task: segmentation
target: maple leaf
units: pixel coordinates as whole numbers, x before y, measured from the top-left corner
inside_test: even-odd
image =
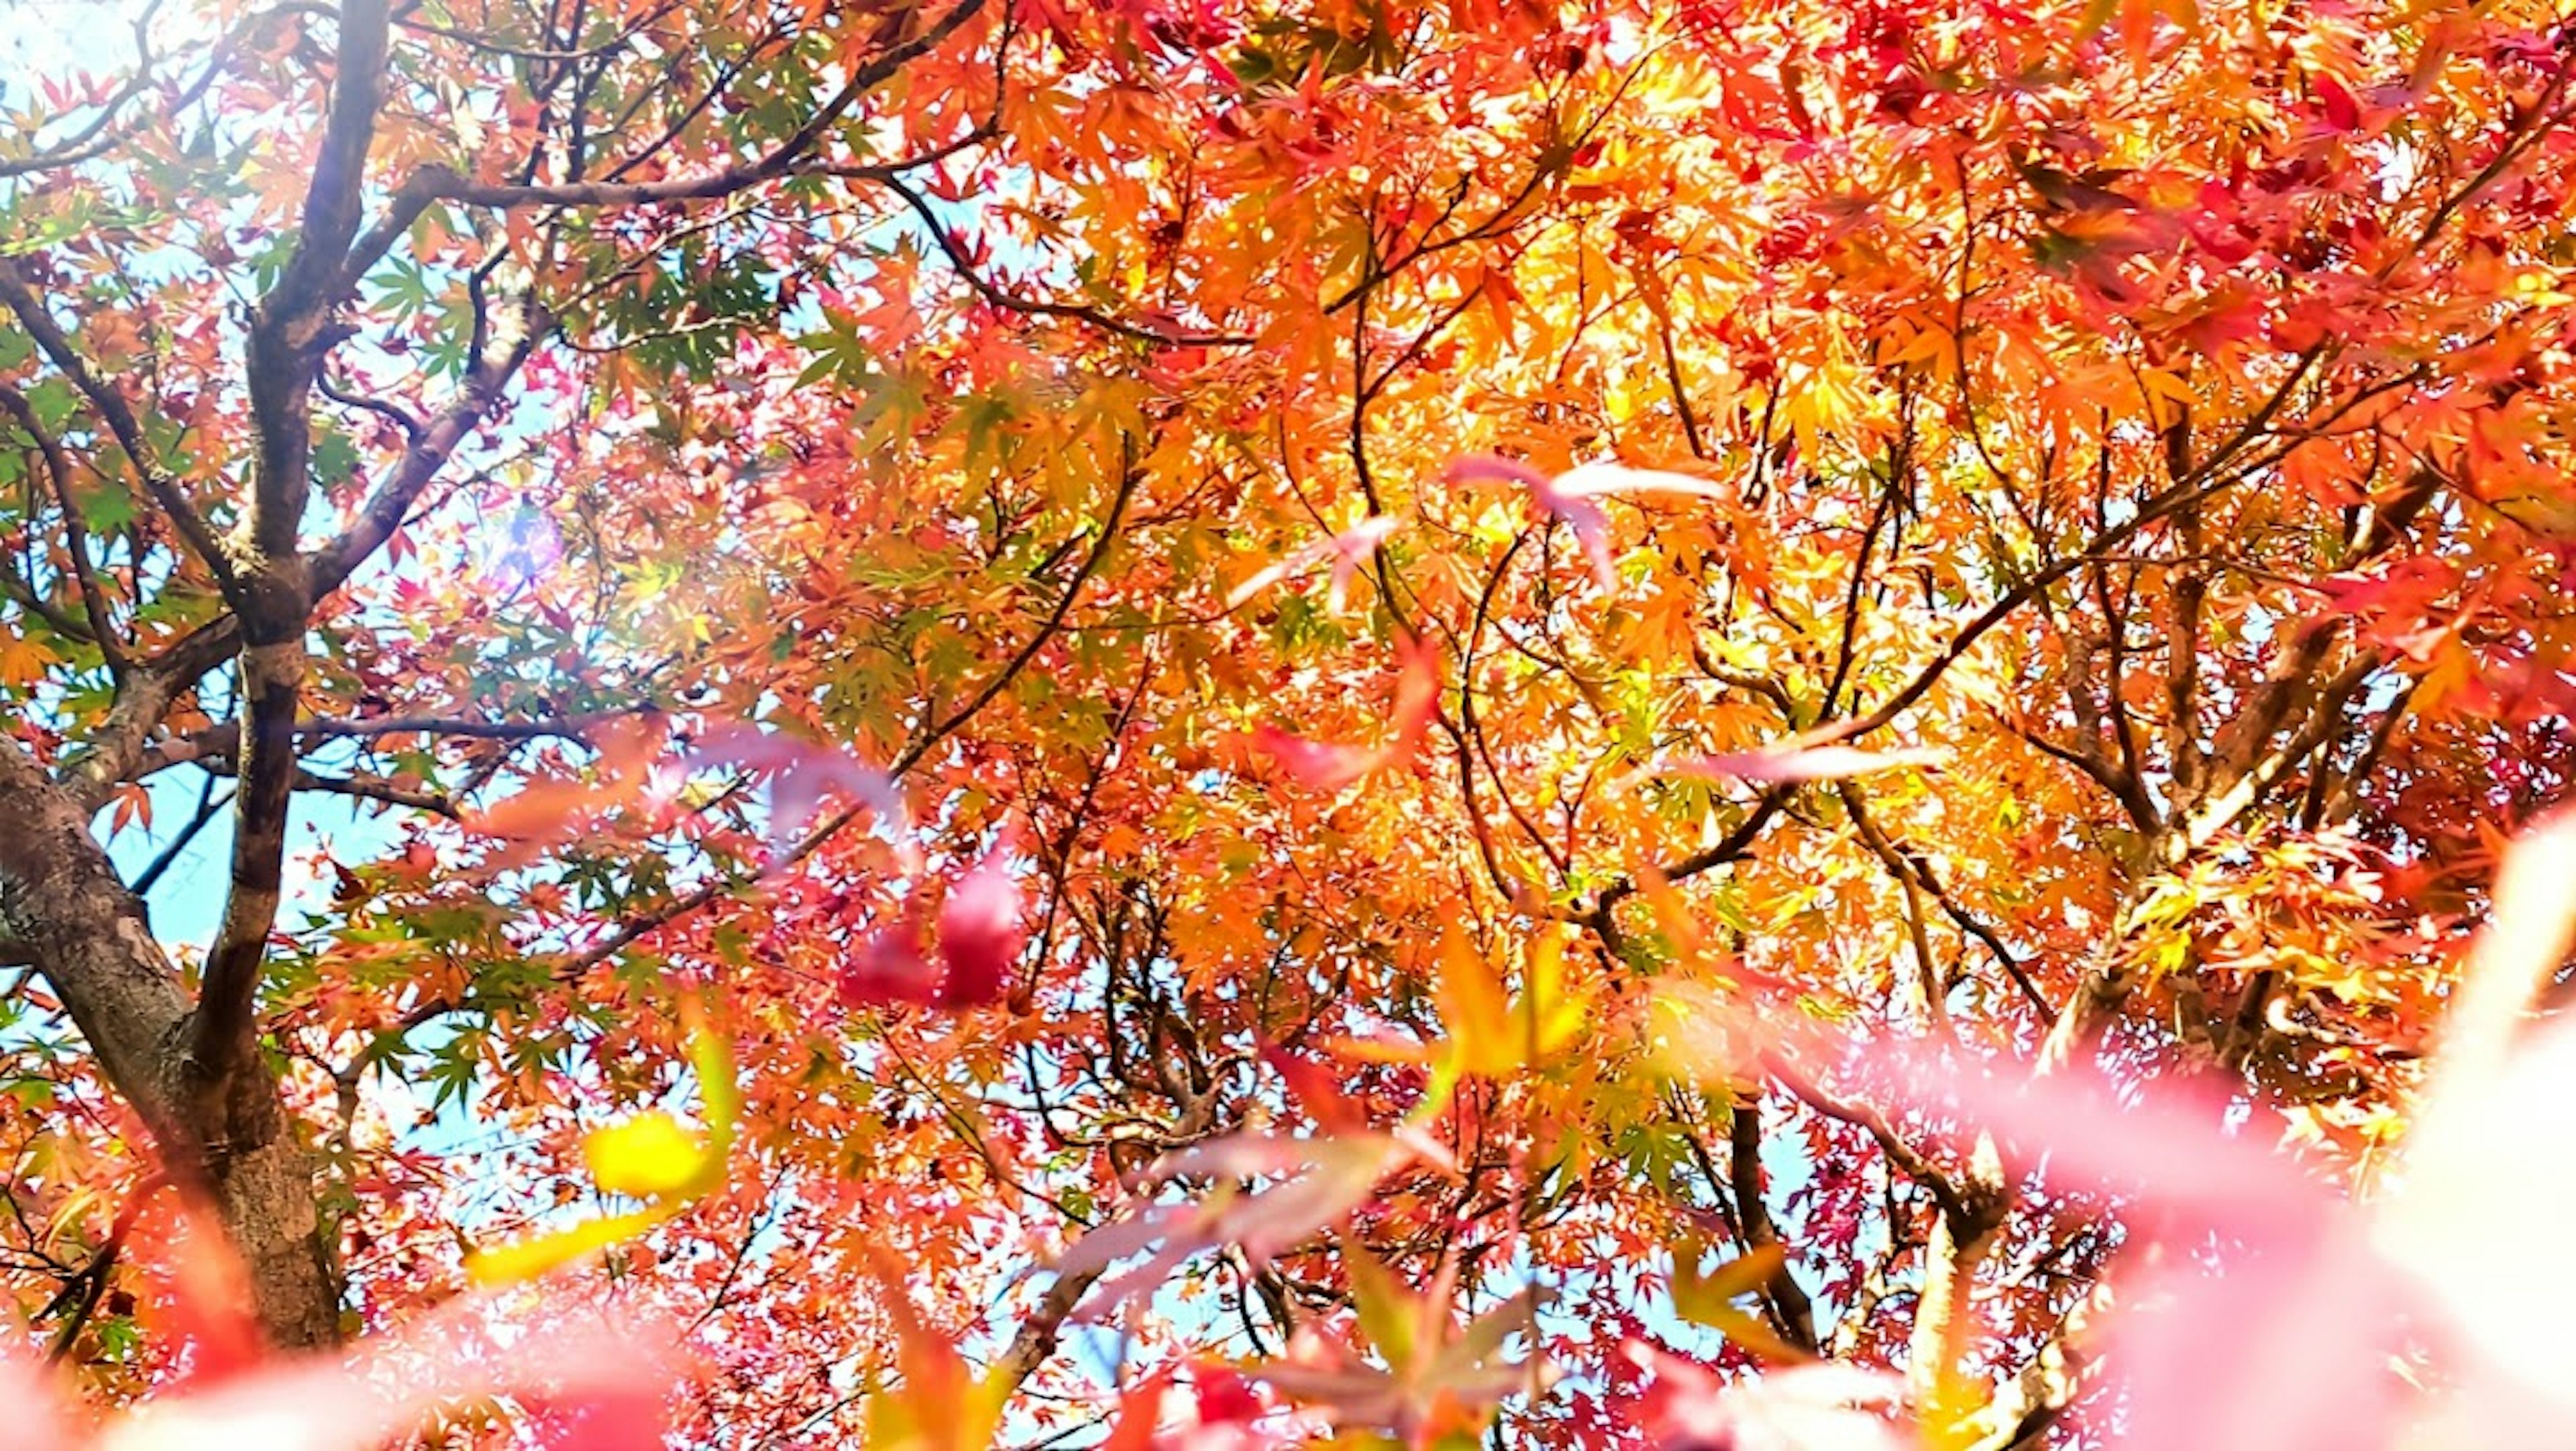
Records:
[[[40,681],[50,667],[62,663],[60,654],[33,636],[13,632],[0,637],[0,688],[23,689]]]
[[[2375,571],[2332,576],[2317,584],[2331,610],[2374,619],[2382,635],[2426,619],[2458,586],[2456,567],[2437,559],[2409,555],[2392,560]]]
[[[1564,1049],[1580,1031],[1586,1014],[1586,1000],[1565,984],[1563,935],[1553,931],[1540,934],[1530,947],[1523,994],[1511,999],[1505,984],[1462,927],[1453,921],[1444,928],[1440,946],[1436,998],[1445,1035],[1439,1042],[1421,1045],[1370,1038],[1343,1040],[1332,1046],[1346,1055],[1388,1061],[1426,1062],[1434,1066],[1432,1087],[1412,1120],[1419,1123],[1438,1110],[1459,1080],[1467,1076],[1506,1077],[1537,1066]]]
[[[1803,746],[1786,743],[1751,751],[1722,753],[1670,762],[1651,769],[1657,774],[1677,774],[1737,780],[1753,784],[1798,783],[1839,779],[1909,766],[1936,767],[1947,761],[1947,752],[1925,748],[1901,748],[1883,752],[1830,744]]]
[[[1452,461],[1443,472],[1444,480],[1455,484],[1485,477],[1524,485],[1544,517],[1567,525],[1583,548],[1592,567],[1596,586],[1606,594],[1616,586],[1616,574],[1610,546],[1608,518],[1595,499],[1616,495],[1655,494],[1713,498],[1728,497],[1717,484],[1688,475],[1595,462],[1553,476],[1521,461],[1490,455],[1470,455]]]
[[[1735,1300],[1758,1293],[1786,1271],[1786,1250],[1778,1244],[1764,1245],[1706,1271],[1699,1268],[1708,1247],[1693,1239],[1675,1247],[1672,1292],[1675,1310],[1686,1318],[1719,1330],[1730,1340],[1765,1359],[1784,1364],[1796,1364],[1812,1358],[1779,1338],[1759,1318],[1735,1306]]]
[[[1399,646],[1401,673],[1390,718],[1390,736],[1383,744],[1372,747],[1310,741],[1267,725],[1254,732],[1254,745],[1276,758],[1292,777],[1318,790],[1337,791],[1412,757],[1437,707],[1441,682],[1439,653],[1429,641],[1415,637]]]
[[[1368,1123],[1366,1110],[1344,1092],[1336,1076],[1324,1065],[1293,1055],[1275,1044],[1263,1043],[1260,1057],[1282,1076],[1295,1102],[1328,1134],[1366,1131]]]
[[[1345,1240],[1341,1258],[1351,1284],[1357,1326],[1385,1366],[1371,1365],[1352,1347],[1307,1329],[1297,1333],[1285,1355],[1250,1367],[1248,1373],[1329,1416],[1340,1427],[1368,1426],[1388,1429],[1409,1445],[1428,1446],[1480,1435],[1494,1404],[1514,1393],[1540,1394],[1551,1379],[1542,1365],[1502,1358],[1505,1342],[1517,1333],[1536,1341],[1536,1316],[1550,1296],[1538,1287],[1524,1288],[1460,1327],[1455,1323],[1456,1259],[1447,1260],[1431,1285],[1417,1293],[1355,1240]]]
[[[593,1315],[555,1313],[538,1320],[506,1314],[482,1296],[458,1297],[395,1335],[365,1340],[346,1355],[319,1353],[265,1361],[118,1415],[96,1429],[76,1428],[46,1376],[0,1353],[0,1389],[10,1416],[0,1441],[9,1451],[186,1451],[256,1447],[263,1451],[373,1451],[463,1404],[507,1396],[529,1410],[524,1440],[535,1451],[596,1451],[659,1444],[668,1427],[664,1402],[680,1380],[680,1364],[667,1331]]]
[[[1002,1001],[1011,994],[1015,967],[1026,940],[1022,894],[1009,869],[1004,847],[996,847],[948,888],[937,917],[936,959],[924,952],[925,913],[918,897],[909,902],[893,923],[873,934],[840,966],[836,986],[841,1000],[852,1007],[873,1008],[907,1005],[953,1012]]]
[[[898,835],[907,823],[903,802],[890,777],[834,748],[741,724],[727,724],[700,734],[680,760],[681,773],[729,765],[769,777],[767,849],[772,867],[783,866],[799,844],[805,829],[836,790],[867,806]]]
[[[1382,515],[1368,517],[1329,538],[1309,545],[1254,574],[1227,595],[1224,608],[1234,610],[1269,587],[1305,571],[1329,557],[1333,560],[1329,598],[1330,608],[1338,614],[1344,607],[1349,586],[1383,542],[1399,525],[1395,519]]]
[[[1447,1155],[1418,1134],[1347,1134],[1299,1140],[1248,1131],[1166,1154],[1144,1177],[1149,1186],[1202,1175],[1221,1181],[1207,1196],[1191,1204],[1143,1205],[1086,1234],[1054,1261],[1058,1276],[1097,1275],[1128,1256],[1162,1244],[1143,1265],[1095,1288],[1076,1313],[1093,1319],[1147,1296],[1189,1257],[1218,1245],[1237,1245],[1252,1264],[1259,1266],[1334,1224],[1364,1201],[1384,1175],[1418,1157],[1445,1163]],[[1278,1181],[1257,1191],[1241,1188],[1238,1181],[1259,1177]]]
[[[985,1451],[993,1445],[1016,1380],[1006,1365],[999,1364],[977,1376],[953,1343],[928,1329],[920,1319],[907,1284],[909,1266],[889,1249],[872,1245],[867,1261],[879,1291],[879,1303],[896,1332],[901,1385],[872,1394],[867,1405],[867,1445],[874,1451]]]
[[[115,804],[110,827],[111,836],[121,832],[130,826],[139,825],[147,832],[151,829],[152,805],[149,790],[139,784],[121,787],[115,794]]]
[[[729,1042],[708,1028],[695,1001],[683,999],[681,1010],[704,1107],[706,1128],[693,1133],[665,1112],[653,1111],[587,1135],[582,1153],[600,1189],[644,1201],[640,1209],[598,1217],[534,1238],[475,1252],[467,1259],[467,1274],[481,1285],[505,1284],[535,1278],[580,1258],[645,1233],[685,1210],[693,1201],[722,1185],[726,1175],[742,1106]]]
[[[545,780],[533,783],[488,808],[468,814],[464,824],[473,831],[512,843],[495,857],[495,865],[518,865],[533,860],[542,849],[566,838],[610,812],[638,799],[648,786],[665,734],[662,721],[649,714],[609,722],[593,738],[598,752],[588,779]]]
[[[940,910],[938,936],[944,971],[939,1006],[955,1008],[999,1001],[1008,994],[1011,976],[1025,941],[1020,890],[998,848],[972,868],[950,888]]]

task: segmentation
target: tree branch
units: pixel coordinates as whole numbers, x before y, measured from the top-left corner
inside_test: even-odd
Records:
[[[291,789],[298,793],[324,793],[377,802],[431,813],[454,821],[462,816],[452,800],[444,793],[405,786],[388,778],[367,774],[326,775],[298,766],[293,775]],[[236,776],[235,763],[228,757],[210,754],[196,762],[213,778]]]
[[[328,118],[305,198],[299,235],[279,279],[257,307],[247,341],[246,383],[254,448],[251,495],[242,534],[248,545],[247,573],[264,586],[239,601],[251,645],[275,643],[287,629],[300,631],[310,600],[292,579],[267,588],[264,579],[296,554],[297,534],[310,494],[310,396],[322,357],[339,340],[330,318],[344,291],[339,280],[361,217],[366,164],[383,95],[390,30],[386,0],[345,0],[338,9],[339,47]],[[260,794],[246,789],[246,805]]]
[[[1028,298],[1009,292],[987,278],[958,239],[925,198],[889,171],[874,177],[879,185],[895,194],[913,212],[953,270],[979,296],[992,305],[1016,313],[1077,321],[1135,340],[1167,346],[1248,347],[1259,342],[1254,337],[1230,334],[1172,333],[1132,323],[1092,306]]]
[[[238,651],[240,639],[239,620],[228,615],[194,630],[135,668],[120,682],[106,719],[88,736],[82,752],[58,773],[77,790],[84,805],[93,810],[120,784],[141,774],[151,737],[174,701]]]
[[[205,961],[197,1010],[192,1021],[188,1055],[201,1093],[221,1098],[236,1067],[253,1053],[255,999],[270,932],[281,900],[286,833],[298,779],[294,734],[306,658],[301,638],[245,646],[241,656],[241,690],[247,706],[241,750],[234,763],[238,780],[229,889],[220,929]]]
[[[456,397],[414,437],[391,473],[376,487],[341,534],[313,551],[310,572],[311,597],[318,603],[340,586],[402,526],[415,503],[456,451],[500,403],[503,391],[554,325],[554,320],[532,295],[520,299],[515,320],[491,341],[497,346],[475,361]]]
[[[90,557],[87,527],[71,490],[71,467],[59,441],[47,432],[24,395],[12,385],[0,384],[0,411],[5,411],[36,445],[55,503],[64,520],[64,548],[70,560],[71,577],[93,640],[113,675],[123,676],[129,663],[109,612],[107,596]]]
[[[1064,1323],[1102,1273],[1094,1268],[1069,1275],[1059,1274],[1040,1297],[1039,1304],[1019,1326],[1007,1348],[988,1370],[988,1374],[1001,1376],[1005,1385],[1016,1388],[1055,1352]]]
[[[1733,1100],[1728,1118],[1730,1183],[1748,1249],[1758,1250],[1781,1244],[1777,1229],[1767,1206],[1764,1169],[1761,1160],[1762,1136],[1759,1093],[1745,1093]],[[1812,1352],[1819,1347],[1812,1302],[1785,1262],[1763,1291],[1774,1307],[1785,1337],[1796,1347]]]
[[[46,357],[69,379],[100,416],[149,495],[169,519],[192,553],[228,586],[232,576],[231,563],[212,528],[159,463],[130,404],[123,395],[100,378],[37,297],[21,258],[0,254],[0,304],[8,308]]]
[[[482,183],[441,165],[413,172],[397,190],[385,215],[350,249],[338,284],[352,286],[432,204],[442,200],[502,210],[537,207],[622,207],[666,205],[721,198],[789,174],[833,125],[870,91],[892,79],[909,62],[935,49],[980,12],[986,0],[963,0],[916,37],[887,49],[859,68],[813,117],[769,152],[753,160],[700,175],[655,182],[571,181],[548,184]]]
[[[1959,629],[1947,645],[1906,684],[1870,713],[1849,721],[1833,733],[1836,740],[1856,739],[1884,728],[1925,695],[1989,632],[2091,559],[2116,548],[2149,527],[2252,476],[2244,470],[2222,476],[2217,470],[2263,433],[2328,345],[2321,342],[2299,356],[2288,375],[2227,443],[2211,453],[2175,483],[2140,503],[2134,515],[2097,533],[2084,547],[2050,562],[2004,594]]]

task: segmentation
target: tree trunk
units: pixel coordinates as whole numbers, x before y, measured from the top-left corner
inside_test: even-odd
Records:
[[[141,904],[119,879],[74,797],[51,781],[15,743],[0,737],[0,886],[5,884],[8,930],[64,1005],[112,1084],[149,1128],[172,1181],[209,1199],[252,1288],[258,1321],[272,1343],[289,1347],[325,1346],[339,1339],[339,1283],[333,1246],[319,1213],[315,1159],[298,1137],[265,1064],[247,1064],[211,1092],[188,1056],[193,1007],[175,965],[150,932]]]

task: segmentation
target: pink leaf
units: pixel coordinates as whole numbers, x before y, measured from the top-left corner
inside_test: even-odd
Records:
[[[2278,1126],[2264,1113],[2234,1135],[2220,1132],[2230,1107],[2217,1097],[2159,1084],[2143,1107],[2121,1107],[2116,1089],[2075,1071],[2026,1079],[1956,1055],[1932,1058],[1903,1043],[1848,1044],[1818,1028],[1757,1022],[1739,1005],[1708,997],[1680,1000],[1703,1044],[1714,1044],[1741,1070],[1749,1059],[1810,1080],[1833,1076],[1835,1097],[1889,1102],[1949,1130],[1964,1153],[1976,1128],[1992,1133],[2012,1175],[2040,1169],[2055,1188],[2103,1194],[2128,1204],[2128,1256],[2113,1272],[2117,1306],[2100,1355],[2120,1386],[2126,1443],[2150,1451],[2319,1451],[2384,1444],[2391,1408],[2386,1368],[2401,1300],[2343,1205],[2266,1148]]]
[[[1374,747],[1314,742],[1267,725],[1253,732],[1253,745],[1278,760],[1293,778],[1320,790],[1339,791],[1380,769],[1409,760],[1435,712],[1441,683],[1439,654],[1430,642],[1416,638],[1398,647],[1403,665],[1390,718],[1392,733],[1384,744]]]
[[[37,1367],[0,1354],[0,1405],[7,1408],[6,1416],[0,1416],[0,1451],[55,1451],[75,1444],[53,1384]]]
[[[1607,516],[1593,500],[1611,495],[1661,494],[1716,498],[1725,496],[1720,487],[1706,480],[1667,471],[1635,469],[1608,463],[1589,463],[1552,477],[1526,463],[1492,455],[1470,455],[1454,460],[1443,473],[1444,480],[1454,483],[1486,477],[1525,486],[1544,517],[1567,525],[1587,555],[1597,587],[1608,593],[1616,583]]]
[[[1258,1267],[1334,1224],[1367,1199],[1380,1177],[1416,1156],[1413,1142],[1375,1134],[1354,1134],[1318,1139],[1294,1139],[1244,1132],[1167,1154],[1146,1176],[1152,1184],[1201,1175],[1219,1181],[1215,1189],[1193,1205],[1147,1205],[1088,1233],[1056,1260],[1058,1275],[1096,1272],[1161,1240],[1165,1244],[1142,1268],[1097,1287],[1079,1313],[1093,1319],[1149,1294],[1188,1256],[1219,1245],[1234,1244]],[[1279,1182],[1254,1190],[1239,1189],[1237,1180],[1272,1177]]]
[[[1260,592],[1329,558],[1333,560],[1330,593],[1330,606],[1337,612],[1344,606],[1349,585],[1374,554],[1381,543],[1399,524],[1395,519],[1385,516],[1372,516],[1327,539],[1316,542],[1256,573],[1228,594],[1225,604],[1229,611],[1237,608]]]
[[[2052,1185],[2109,1195],[2126,1205],[2126,1257],[2113,1269],[2114,1313],[2098,1351],[2117,1385],[2118,1442],[2148,1451],[2354,1451],[2420,1443],[2538,1451],[2564,1444],[2576,1397],[2566,1375],[2576,1344],[2563,1308],[2576,1293],[2576,1263],[2545,1249],[2561,1236],[2576,1173],[2576,1030],[2559,1027],[2534,1041],[2520,1030],[2531,1002],[2576,944],[2576,810],[2550,817],[2511,850],[2494,890],[2495,911],[2456,998],[2443,1055],[2387,1196],[2368,1210],[2345,1203],[2265,1147],[2280,1136],[2276,1116],[2211,1094],[2157,1084],[2141,1106],[2122,1106],[2120,1089],[2068,1070],[2029,1078],[1896,1044],[1852,1045],[1813,1025],[1757,1022],[1742,1005],[1709,996],[1668,995],[1675,1033],[1731,1078],[1765,1069],[1798,1079],[1835,1078],[1834,1096],[1886,1100],[1963,1142],[1972,1127],[1990,1133],[2013,1175],[2041,1170]],[[2390,1366],[2411,1328],[2437,1332],[2449,1394],[2432,1400],[2429,1441]],[[1755,1445],[1729,1422],[1681,1418],[1697,1401],[1667,1405],[1649,1423],[1695,1444]],[[1675,1378],[1685,1392],[1726,1397],[1685,1372]]]
[[[1718,499],[1729,497],[1728,490],[1709,480],[1670,471],[1632,468],[1621,465],[1597,462],[1578,466],[1550,480],[1545,497],[1553,500],[1620,495],[1651,494]]]
[[[1336,612],[1343,608],[1350,584],[1358,572],[1374,555],[1380,544],[1397,526],[1397,520],[1383,516],[1371,516],[1334,538],[1331,545],[1335,556],[1329,595],[1330,605]]]
[[[2494,910],[2446,1023],[2440,1059],[2376,1227],[2378,1244],[2425,1285],[2476,1362],[2462,1415],[2481,1429],[2460,1444],[2536,1447],[2563,1443],[2563,1426],[2576,1409],[2567,1370],[2576,1363],[2576,1326],[2564,1309],[2576,1287],[2576,1259],[2546,1248],[2563,1235],[2569,1205],[2576,1196],[2576,1029],[2561,1022],[2533,1032],[2522,1027],[2526,1009],[2567,960],[2576,926],[2576,809],[2562,809],[2523,836],[2507,855],[2493,888]],[[2524,1421],[2521,1409],[2536,1396],[2556,1402],[2555,1423]]]
[[[369,1451],[411,1431],[435,1410],[455,1402],[503,1395],[537,1409],[528,1428],[532,1444],[550,1451],[597,1451],[659,1444],[668,1426],[662,1403],[679,1376],[668,1338],[588,1317],[558,1318],[542,1325],[487,1321],[488,1301],[462,1297],[392,1336],[363,1342],[349,1357],[315,1356],[270,1362],[193,1394],[166,1396],[109,1424],[97,1438],[79,1438],[46,1417],[47,1397],[30,1372],[0,1366],[0,1383],[12,1391],[0,1446],[18,1451],[185,1451],[256,1446],[261,1451]]]
[[[905,818],[901,798],[887,775],[828,746],[739,724],[719,726],[702,734],[680,763],[683,771],[732,766],[770,777],[767,846],[772,867],[784,864],[829,796],[837,791],[869,806],[884,821],[899,826]]]
[[[1454,459],[1443,472],[1444,482],[1459,483],[1481,478],[1495,479],[1519,484],[1542,496],[1551,486],[1550,476],[1525,462],[1488,454],[1470,454]]]
[[[1622,1349],[1628,1359],[1655,1377],[1638,1401],[1635,1414],[1649,1446],[1668,1451],[1696,1448],[1724,1451],[1903,1451],[1915,1443],[1891,1417],[1903,1400],[1903,1384],[1894,1377],[1829,1363],[1805,1365],[1729,1381],[1708,1367],[1632,1339]]]
[[[1311,741],[1267,724],[1253,732],[1253,745],[1276,759],[1292,778],[1319,790],[1338,791],[1371,773],[1383,762],[1384,750],[1347,744]]]
[[[922,951],[923,921],[916,905],[866,939],[856,953],[842,963],[835,984],[840,1000],[852,1008],[879,1008],[899,1005],[928,1006],[939,995],[940,973]]]
[[[1009,996],[1014,968],[1025,943],[1021,894],[998,847],[949,887],[937,917],[936,958],[923,950],[927,919],[917,896],[893,922],[868,937],[858,951],[841,965],[835,985],[839,998],[850,1007],[868,1009],[907,1006],[953,1011],[995,1003]]]
[[[1662,768],[1663,773],[1725,778],[1754,783],[1790,783],[1837,779],[1908,766],[1937,766],[1947,758],[1944,752],[1923,748],[1905,748],[1880,753],[1842,745],[1797,746],[1783,745],[1759,750],[1716,754],[1669,764]]]

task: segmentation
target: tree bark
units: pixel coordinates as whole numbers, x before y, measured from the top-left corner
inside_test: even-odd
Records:
[[[211,1093],[189,1051],[193,1009],[177,968],[149,929],[141,904],[119,879],[74,795],[52,782],[16,744],[0,737],[0,878],[7,886],[8,928],[93,1048],[109,1081],[133,1106],[154,1138],[173,1182],[210,1202],[253,1290],[256,1319],[272,1343],[288,1347],[326,1346],[339,1338],[340,1289],[333,1244],[318,1209],[315,1161],[283,1107],[273,1075],[254,1054]]]

